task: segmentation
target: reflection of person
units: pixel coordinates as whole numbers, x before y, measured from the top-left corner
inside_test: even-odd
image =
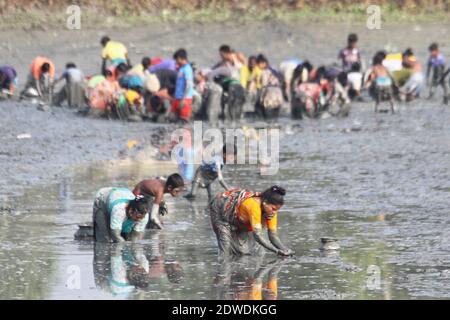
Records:
[[[148,272],[150,278],[160,278],[164,276],[167,276],[168,281],[172,283],[178,284],[182,282],[184,277],[184,272],[180,262],[169,259],[164,256],[163,247],[163,241],[161,241],[159,233],[152,233],[151,238],[153,242],[151,249],[151,255],[146,255],[150,263],[149,274]]]
[[[127,245],[119,244],[112,248],[101,244],[96,244],[94,248],[94,276],[97,285],[109,291],[116,296],[118,295],[127,296],[137,289],[144,289],[148,287],[150,282],[149,269],[149,262],[146,257],[142,247],[135,244],[131,245]]]
[[[122,242],[128,240],[137,240],[142,238],[148,219],[148,201],[142,196],[135,196],[129,189],[123,188],[102,188],[97,192],[93,207],[93,213],[94,235],[95,241],[104,242]]]
[[[138,289],[147,289],[154,279],[166,277],[169,282],[175,284],[180,284],[184,278],[184,272],[180,262],[166,258],[163,251],[164,243],[160,239],[160,233],[151,233],[152,246],[149,248],[137,243],[121,243],[113,245],[99,242],[95,243],[94,250],[93,270],[96,286],[117,296],[127,297]]]
[[[184,182],[182,177],[178,174],[172,174],[167,179],[161,178],[144,180],[138,183],[132,192],[137,196],[141,195],[146,199],[150,212],[150,217],[149,222],[147,225],[147,229],[151,228],[154,224],[157,228],[162,229],[162,224],[159,218],[159,214],[163,215],[167,213],[167,209],[164,200],[164,194],[169,193],[174,197],[178,197],[184,189]]]
[[[218,294],[217,299],[247,300],[277,300],[278,296],[278,275],[283,265],[285,260],[276,260],[271,262],[266,265],[256,267],[255,273],[254,262],[251,267],[242,264],[242,257],[237,261],[220,265],[219,270],[214,283]]]
[[[219,249],[220,256],[226,256],[255,254],[254,249],[259,249],[259,246],[252,246],[253,239],[265,249],[282,256],[289,256],[295,253],[283,245],[277,234],[277,211],[281,208],[284,203],[285,190],[278,186],[273,186],[261,194],[241,189],[233,189],[217,195],[210,203],[208,209],[211,219],[213,229],[216,235]],[[269,242],[263,236],[263,227],[268,229]]]

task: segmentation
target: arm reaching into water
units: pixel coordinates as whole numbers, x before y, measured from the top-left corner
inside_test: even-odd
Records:
[[[284,255],[289,256],[294,254],[294,251],[291,250],[285,246],[284,245],[279,238],[276,231],[269,230],[268,233],[269,239],[272,244],[278,249],[283,252],[280,254]]]
[[[274,253],[278,254],[280,250],[279,249],[274,247],[270,242],[265,239],[262,233],[262,230],[260,229],[255,229],[254,233],[254,237],[257,242],[266,249]]]

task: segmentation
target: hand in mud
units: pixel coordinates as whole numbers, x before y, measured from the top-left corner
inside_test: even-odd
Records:
[[[278,255],[281,256],[285,257],[292,256],[296,253],[294,251],[290,249],[286,249],[282,250],[281,249],[278,251]]]
[[[151,221],[151,227],[149,228],[154,229],[163,229],[163,227],[161,221],[158,219],[154,219],[152,220]]]
[[[167,214],[168,214],[168,209],[166,204],[163,200],[160,205],[159,211],[159,215],[164,216]]]

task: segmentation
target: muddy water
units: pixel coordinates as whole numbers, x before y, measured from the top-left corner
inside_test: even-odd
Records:
[[[226,173],[231,185],[260,190],[277,182],[288,190],[286,207],[280,212],[279,227],[282,240],[297,252],[294,259],[278,260],[271,253],[261,258],[244,259],[227,264],[217,263],[215,241],[208,218],[205,214],[206,196],[193,204],[183,199],[168,198],[170,214],[164,218],[166,230],[149,232],[141,243],[136,245],[94,247],[93,243],[74,241],[73,236],[78,224],[90,220],[92,200],[96,190],[104,186],[132,186],[141,179],[171,172],[175,167],[129,162],[117,164],[103,164],[73,169],[73,174],[54,185],[27,189],[23,195],[11,194],[2,202],[14,208],[11,212],[3,210],[0,215],[0,298],[91,299],[241,299],[245,298],[314,299],[365,299],[450,298],[450,228],[449,207],[450,185],[450,109],[433,102],[426,105],[414,104],[401,107],[399,115],[374,114],[368,105],[356,106],[348,119],[331,119],[293,123],[286,119],[282,120],[280,170],[276,176],[260,176],[255,166],[229,166]],[[321,236],[337,237],[342,250],[332,253],[323,253],[318,250]],[[129,282],[144,269],[149,271],[149,286],[143,289]]]

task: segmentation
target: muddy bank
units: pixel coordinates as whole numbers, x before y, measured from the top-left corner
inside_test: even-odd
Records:
[[[450,56],[450,39],[444,36],[450,32],[450,24],[383,25],[382,30],[368,31],[364,23],[338,24],[333,25],[272,22],[237,25],[229,22],[216,24],[184,23],[133,28],[84,30],[67,31],[62,26],[53,30],[43,31],[28,31],[18,30],[0,33],[0,53],[2,64],[15,66],[19,75],[19,89],[24,85],[31,60],[38,55],[45,55],[55,61],[57,74],[61,74],[66,62],[73,61],[88,75],[99,73],[101,60],[99,38],[105,34],[124,42],[129,48],[132,63],[138,63],[143,55],[170,57],[177,48],[184,47],[188,50],[190,59],[200,67],[209,67],[219,60],[217,49],[222,43],[227,43],[248,55],[261,52],[265,53],[275,67],[285,59],[293,57],[310,60],[315,65],[334,62],[339,48],[344,46],[348,32],[357,32],[360,36],[360,46],[363,51],[363,59],[369,64],[373,53],[381,48],[400,50],[412,46],[421,61],[426,59],[428,43],[432,40],[439,40],[444,55]],[[136,139],[145,144],[150,137],[153,126],[147,123],[133,124],[81,118],[66,110],[55,109],[51,112],[39,112],[32,104],[7,101],[0,103],[0,170],[2,174],[0,180],[0,190],[12,190],[15,185],[39,182],[64,171],[65,166],[102,159],[115,159],[130,139]],[[16,139],[19,134],[31,134],[31,139]]]
[[[16,192],[23,186],[46,183],[59,179],[64,176],[68,167],[100,160],[114,160],[137,154],[137,149],[150,147],[150,136],[155,126],[149,123],[135,123],[131,124],[113,121],[86,118],[75,115],[73,110],[54,108],[49,112],[38,111],[35,105],[24,103],[8,103],[0,103],[0,116],[1,120],[0,133],[0,191],[2,195]],[[131,150],[127,145],[128,140],[136,140],[140,143]]]

